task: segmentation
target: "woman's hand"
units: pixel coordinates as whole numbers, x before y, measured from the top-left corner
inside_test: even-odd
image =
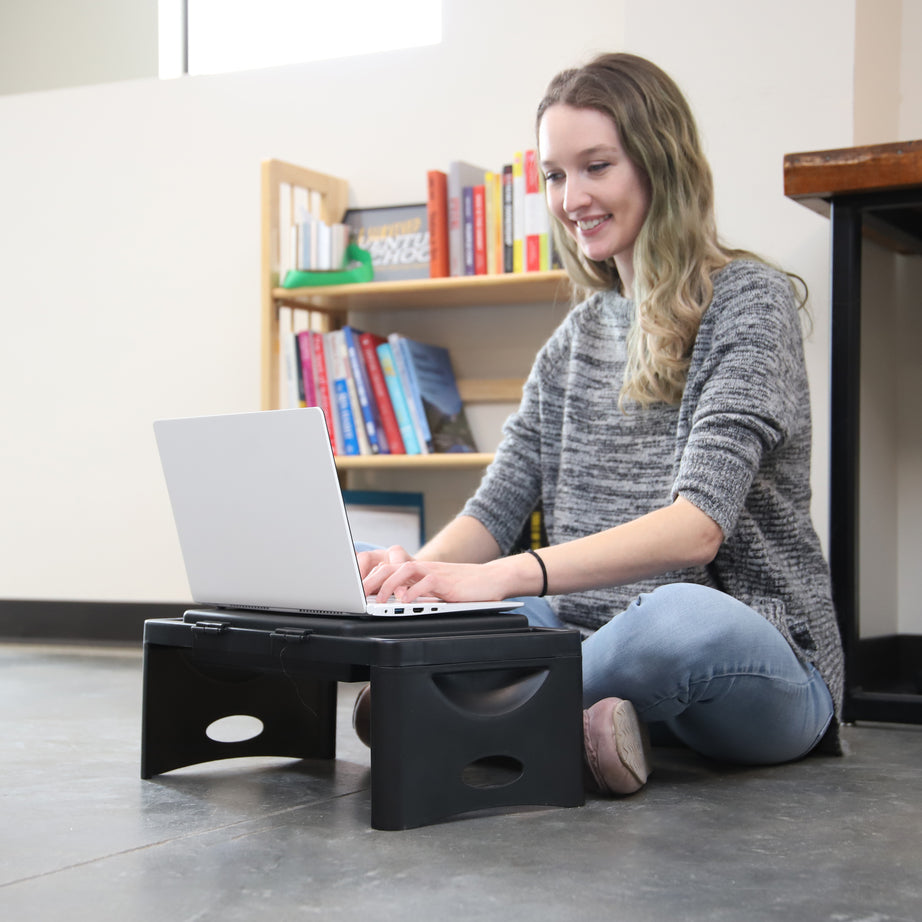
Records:
[[[407,556],[406,560],[378,561],[365,577],[363,583],[367,595],[383,602],[392,596],[403,602],[412,602],[420,598],[436,598],[448,602],[497,601],[519,595],[534,594],[540,589],[541,573],[533,560],[525,554],[484,563],[453,563],[414,559]]]
[[[361,576],[363,580],[380,564],[389,563],[400,563],[413,560],[413,556],[398,544],[387,548],[377,548],[373,550],[358,552],[357,557]]]
[[[375,597],[377,601],[384,601],[393,596],[401,602],[411,602],[421,598],[436,598],[449,602],[468,601],[500,600],[504,597],[499,581],[491,578],[491,568],[478,564],[464,564],[422,561],[410,559],[402,562],[379,562],[363,580],[366,595]]]

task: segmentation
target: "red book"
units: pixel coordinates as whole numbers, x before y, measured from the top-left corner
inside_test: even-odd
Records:
[[[486,192],[484,184],[473,187],[473,229],[474,251],[474,275],[487,275],[487,239],[486,216]]]
[[[316,406],[315,383],[315,378],[313,370],[313,354],[312,333],[308,331],[301,331],[297,333],[298,338],[299,356],[301,364],[301,371],[303,394],[303,405],[309,407]]]
[[[390,454],[405,454],[406,451],[377,352],[377,346],[387,341],[385,339],[370,333],[364,332],[358,335],[359,344],[365,364],[373,397],[376,404]]]
[[[427,208],[430,254],[430,278],[447,277],[450,273],[448,223],[447,173],[436,170],[432,170],[427,173],[428,193]]]
[[[322,409],[326,419],[332,447],[334,454],[340,454],[342,449],[337,436],[337,429],[332,401],[324,347],[324,340],[322,334],[316,334],[312,337],[313,355],[313,367],[316,395],[316,405]]]
[[[540,209],[542,205],[538,175],[537,155],[535,150],[527,150],[524,156],[525,201],[525,271],[538,271],[540,267]]]

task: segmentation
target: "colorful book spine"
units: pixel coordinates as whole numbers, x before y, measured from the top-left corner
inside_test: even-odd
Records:
[[[359,346],[358,337],[360,332],[349,326],[345,326],[342,330],[360,410],[371,454],[387,453],[387,445],[378,421],[376,409],[373,405],[370,394],[370,384]]]
[[[421,454],[428,454],[432,452],[431,434],[422,401],[418,386],[414,386],[415,376],[413,375],[404,337],[398,334],[391,334],[388,338],[392,351],[401,387],[404,393],[409,410],[411,420],[416,432]]]
[[[474,187],[468,186],[462,192],[464,264],[464,274],[469,276],[475,274],[475,252],[474,229]]]
[[[394,454],[406,454],[404,442],[376,348],[386,341],[371,333],[364,332],[357,336],[370,386],[370,390],[385,437],[389,453]]]
[[[300,360],[298,353],[297,333],[292,332],[286,332],[283,339],[284,349],[287,398],[287,407],[294,408],[301,406]]]
[[[447,176],[450,275],[455,276],[465,276],[463,201],[463,189],[467,186],[482,184],[486,170],[462,161],[452,161],[449,165]]]
[[[317,400],[313,362],[314,357],[313,338],[315,334],[310,331],[301,331],[297,333],[298,341],[298,349],[301,366],[301,377],[304,406],[310,407],[317,406]]]
[[[361,451],[350,395],[348,363],[344,348],[337,340],[341,338],[341,331],[336,331],[330,334],[330,351],[333,373],[333,385],[336,409],[340,421],[343,451],[347,455],[359,455]]]
[[[494,196],[495,186],[495,180],[499,174],[492,172],[487,172],[485,176],[485,216],[486,238],[486,274],[493,275],[500,271],[497,265],[495,243],[493,231],[496,221],[496,201]]]
[[[403,442],[406,454],[411,455],[417,455],[421,453],[419,442],[411,419],[410,412],[398,375],[392,349],[389,342],[383,341],[376,347],[381,368]]]
[[[488,263],[488,272],[495,274],[501,274],[503,270],[503,177],[501,172],[496,172],[491,175],[491,180],[488,186],[488,252],[490,256]]]
[[[519,273],[524,271],[525,263],[524,253],[525,201],[524,159],[522,152],[516,152],[513,159],[513,271]]]
[[[322,334],[317,333],[312,338],[314,382],[317,401],[316,405],[322,409],[326,420],[332,447],[334,454],[342,454],[341,434],[337,424],[338,418],[334,411],[327,365],[327,353],[325,338]]]
[[[486,185],[480,185],[472,188],[471,192],[472,196],[473,253],[473,275],[485,275],[487,271],[487,235],[486,212]]]
[[[542,225],[542,213],[546,214],[540,192],[536,151],[532,149],[525,152],[524,159],[525,204],[524,213],[524,232],[525,236],[524,255],[524,270],[528,272],[540,271],[541,266],[541,235],[543,230],[546,239],[546,222]]]
[[[504,273],[512,273],[514,269],[514,234],[513,211],[513,167],[511,163],[503,166],[502,179],[502,249],[503,257],[502,264]]]
[[[437,170],[430,170],[427,175],[428,196],[427,201],[427,210],[430,244],[430,277],[434,278],[450,276],[448,224],[447,174]]]

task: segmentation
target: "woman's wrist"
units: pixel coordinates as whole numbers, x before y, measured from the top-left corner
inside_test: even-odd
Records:
[[[545,571],[533,553],[526,552],[503,557],[483,565],[493,571],[500,582],[501,598],[509,598],[523,596],[539,596],[547,591]]]

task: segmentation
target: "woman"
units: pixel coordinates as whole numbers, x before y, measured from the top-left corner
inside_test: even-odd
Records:
[[[651,62],[631,55],[609,54],[554,78],[537,112],[538,145],[555,242],[573,282],[585,295],[538,355],[517,412],[508,420],[493,464],[463,512],[414,557],[397,547],[359,555],[366,592],[410,601],[423,594],[454,600],[529,596],[525,609],[532,624],[583,629],[584,735],[587,761],[599,791],[624,794],[640,789],[651,770],[645,727],[656,726],[708,757],[746,764],[779,763],[805,756],[825,737],[836,749],[843,662],[826,566],[810,518],[810,414],[798,301],[792,279],[749,254],[721,246],[715,228],[712,179],[688,104],[674,82]],[[534,553],[506,556],[528,513],[541,501],[550,544]]]

